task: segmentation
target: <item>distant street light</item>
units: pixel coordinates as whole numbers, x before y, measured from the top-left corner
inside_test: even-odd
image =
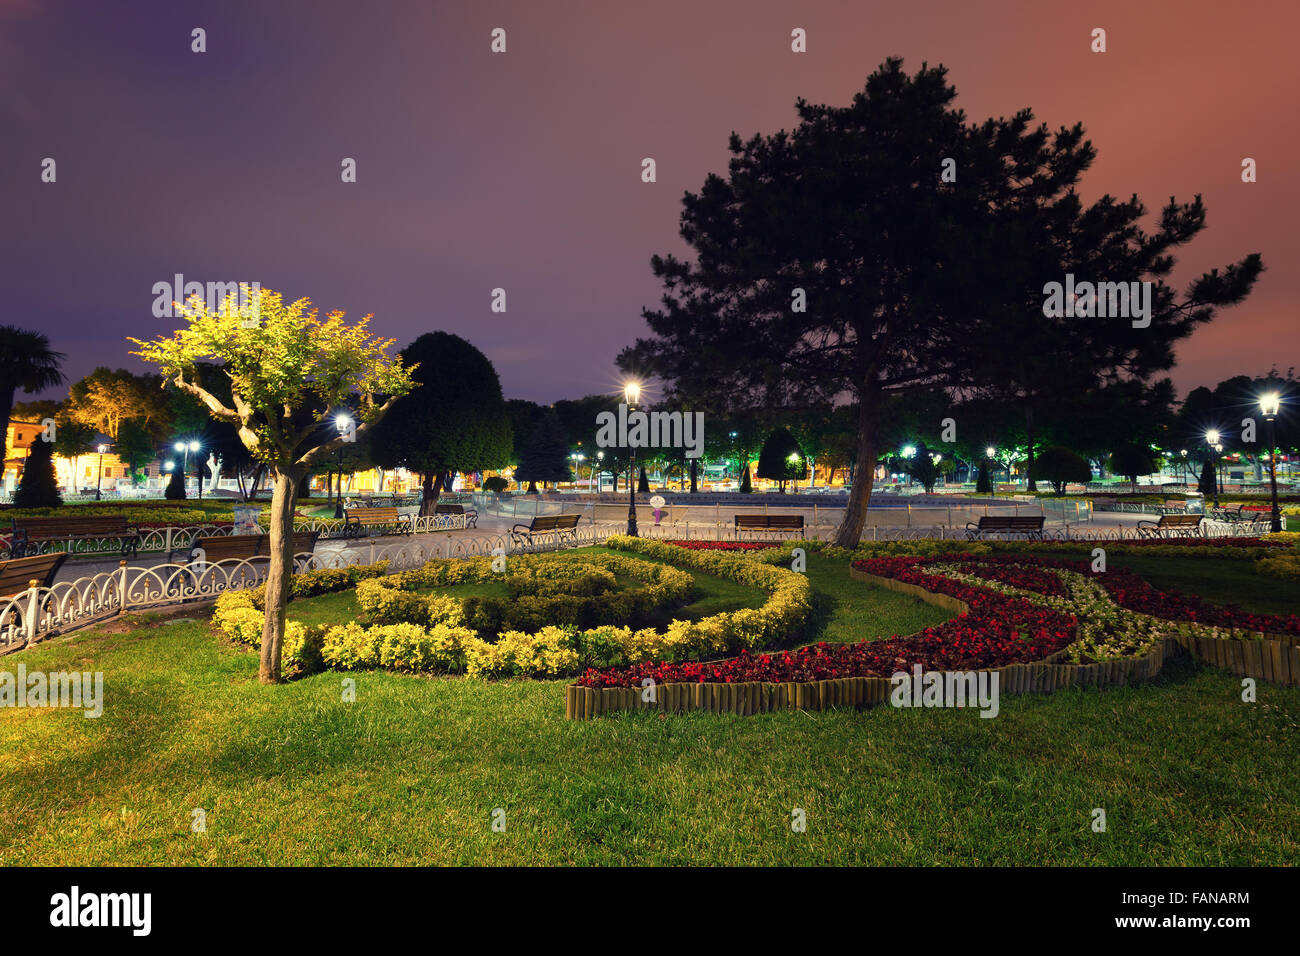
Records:
[[[337,480],[335,518],[340,520],[344,517],[341,498],[342,486],[343,452],[343,447],[341,443],[337,450]],[[336,427],[340,435],[347,433],[352,424],[352,418],[347,413],[341,413],[335,416]]]
[[[107,449],[106,444],[100,444],[97,448],[99,456],[98,463],[98,469],[96,489],[96,501],[101,500],[101,486],[103,471],[103,456]]]
[[[1276,392],[1270,392],[1260,397],[1261,409],[1269,426],[1268,432],[1271,497],[1271,531],[1275,533],[1282,531],[1276,477],[1276,442],[1275,421],[1280,405],[1280,395]]]
[[[1219,496],[1222,492],[1218,454],[1223,447],[1219,442],[1221,436],[1217,429],[1210,429],[1205,432],[1205,437],[1208,448],[1217,452],[1213,462],[1213,481],[1214,485],[1212,506],[1216,509],[1220,507]]]
[[[627,531],[628,536],[638,537],[637,519],[635,497],[636,489],[635,479],[636,469],[636,449],[634,445],[630,447],[629,470],[629,505]],[[629,414],[639,399],[640,383],[630,382],[624,386],[624,395]]]
[[[188,443],[184,441],[177,441],[174,446],[175,450],[183,453],[182,478],[182,486],[188,477],[188,456],[190,452],[197,452],[201,447],[200,441],[192,439]],[[196,470],[196,479],[198,486],[198,498],[202,498],[202,479],[198,469],[202,465],[197,465]]]

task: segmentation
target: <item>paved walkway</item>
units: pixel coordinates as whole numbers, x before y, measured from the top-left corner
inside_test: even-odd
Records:
[[[418,544],[427,550],[436,552],[445,549],[449,539],[480,537],[505,534],[521,518],[480,515],[477,528],[452,530],[410,535],[391,535],[351,540],[322,538],[318,541],[315,552],[319,556],[334,553],[360,553],[362,563],[368,563],[371,548],[380,549],[397,545]],[[107,554],[94,557],[70,559],[61,568],[55,581],[71,581],[117,570],[121,559],[118,555]],[[1132,532],[1139,521],[1151,516],[1137,514],[1098,513],[1094,522],[1070,527],[1100,533],[1122,530]],[[665,522],[660,526],[682,536],[702,537],[713,532],[712,509],[706,509],[711,513],[707,522],[678,520],[671,524]],[[141,554],[128,562],[131,568],[150,568],[168,563],[168,555],[164,553]],[[871,526],[880,527],[883,538],[901,527],[896,521],[871,522],[864,534],[864,540],[872,540]],[[653,535],[654,521],[649,509],[638,508],[640,527]],[[609,521],[602,513],[601,524],[621,523]],[[961,528],[965,524],[954,521],[953,528]],[[1059,529],[1061,525],[1049,525],[1049,529]]]

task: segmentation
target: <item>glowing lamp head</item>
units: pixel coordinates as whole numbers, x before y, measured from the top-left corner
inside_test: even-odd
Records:
[[[916,454],[916,450],[915,446],[907,445],[901,451],[902,456],[906,458],[911,458]]]
[[[174,450],[179,452],[183,452],[186,450],[186,446],[184,442],[179,441],[174,444]]]
[[[337,429],[341,432],[347,431],[352,424],[352,419],[347,413],[340,413],[335,418],[335,422]]]
[[[107,445],[100,444],[97,449],[99,454],[104,454],[107,450]]]
[[[627,382],[624,388],[624,395],[626,403],[630,405],[635,404],[639,401],[641,386],[639,382]]]
[[[175,462],[171,460],[165,461],[164,469],[169,472],[175,469]]]
[[[1270,392],[1260,396],[1260,403],[1262,411],[1265,416],[1270,418],[1277,415],[1280,405],[1280,395],[1276,392]]]
[[[993,446],[989,446],[985,449],[986,457],[991,458],[995,457],[996,450]]]
[[[1214,429],[1206,430],[1205,436],[1208,443],[1212,446],[1218,443],[1220,438],[1220,434],[1218,430]]]
[[[200,442],[196,440],[191,440],[188,447],[190,451],[198,451],[200,448]]]

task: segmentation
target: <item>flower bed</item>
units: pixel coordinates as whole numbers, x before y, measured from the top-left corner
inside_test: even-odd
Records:
[[[887,676],[919,666],[924,670],[978,670],[1043,660],[1057,654],[1080,666],[1150,659],[1163,642],[1211,639],[1261,641],[1271,634],[1300,635],[1300,618],[1251,614],[1236,608],[1210,605],[1194,597],[1158,591],[1130,571],[1093,572],[1089,563],[1010,555],[964,554],[953,550],[927,557],[887,556],[854,561],[855,572],[961,601],[970,609],[942,625],[911,636],[847,645],[818,645],[776,655],[740,655],[732,659],[705,663],[653,662],[606,670],[589,670],[575,684],[581,688],[635,688],[648,678],[657,684],[758,682],[763,683],[807,682]]]
[[[885,677],[920,665],[923,670],[959,669],[968,670],[1039,660],[1067,647],[1074,639],[1076,622],[1072,616],[982,587],[918,571],[922,558],[882,558],[859,562],[854,567],[864,573],[915,585],[929,592],[943,594],[967,604],[969,610],[943,624],[906,637],[896,636],[880,641],[833,645],[821,644],[773,655],[742,654],[729,660],[704,663],[649,663],[604,671],[590,670],[577,681],[579,686],[598,687],[639,686],[646,677],[659,683],[760,681],[773,683],[859,677]]]
[[[358,601],[382,623],[307,626],[291,619],[286,626],[283,663],[289,672],[307,673],[327,667],[350,669],[382,667],[421,673],[463,673],[472,677],[534,676],[549,677],[577,673],[584,669],[653,660],[682,660],[767,646],[798,633],[810,610],[811,590],[804,575],[723,552],[693,551],[645,539],[616,536],[606,546],[723,577],[770,592],[763,607],[719,613],[695,622],[675,620],[663,631],[612,624],[585,629],[545,623],[538,630],[506,629],[489,641],[465,623],[465,603],[444,595],[420,596],[409,591],[416,586],[435,587],[484,580],[493,575],[491,557],[431,562],[419,570],[388,578],[380,571],[346,568],[357,576]],[[577,557],[578,571],[555,572],[591,578],[594,571],[641,567],[651,587],[675,596],[690,588],[690,575],[672,566],[619,555]],[[255,647],[261,639],[258,591],[232,591],[219,597],[213,621],[230,638]],[[510,557],[510,562],[524,574],[545,573],[554,556]],[[349,586],[335,578],[331,590]]]
[[[757,541],[748,542],[732,541],[692,540],[668,540],[664,543],[691,550],[736,551],[748,551],[769,549],[773,547],[772,543]]]

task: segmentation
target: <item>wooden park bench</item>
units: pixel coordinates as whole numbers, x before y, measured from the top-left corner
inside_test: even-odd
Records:
[[[472,508],[467,509],[464,505],[455,503],[435,505],[435,514],[458,515],[463,515],[466,519],[466,527],[475,528],[478,515],[477,510]]]
[[[369,528],[387,528],[396,529],[397,533],[411,534],[413,530],[412,523],[409,515],[401,513],[396,506],[380,506],[348,509],[345,513],[344,538],[360,538],[363,530]]]
[[[516,523],[510,532],[512,543],[522,546],[532,546],[536,537],[554,535],[558,544],[568,538],[577,543],[576,529],[581,518],[580,514],[535,516],[529,524]]]
[[[734,519],[734,524],[737,537],[746,532],[753,533],[769,531],[779,533],[798,533],[802,538],[804,534],[804,517],[800,515],[773,515],[751,514],[735,514]]]
[[[37,587],[49,587],[58,571],[68,556],[66,552],[55,553],[18,558],[0,561],[0,601],[12,598],[26,591],[34,580]]]
[[[206,563],[214,563],[229,560],[270,560],[270,534],[255,534],[251,535],[208,536],[196,538],[186,558],[187,564],[201,560]],[[293,554],[313,553],[320,532],[300,532],[293,535]]]
[[[966,536],[969,541],[980,537],[986,533],[1023,534],[1029,537],[1043,538],[1044,515],[983,515],[974,523],[968,522],[966,526]]]
[[[15,558],[41,553],[48,544],[66,542],[66,552],[72,552],[78,540],[118,538],[122,556],[135,556],[139,541],[138,528],[124,517],[16,517],[12,519],[13,537],[10,550]]]
[[[1201,534],[1201,526],[1204,516],[1199,514],[1162,514],[1157,521],[1139,521],[1137,530],[1140,538],[1176,537],[1192,537]]]

